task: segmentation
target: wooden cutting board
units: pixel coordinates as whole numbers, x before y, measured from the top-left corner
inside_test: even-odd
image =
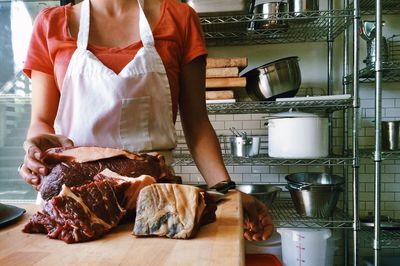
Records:
[[[184,266],[197,265],[213,265],[217,266],[228,265],[244,265],[244,244],[242,226],[242,210],[240,194],[236,192],[229,192],[226,199],[218,204],[217,221],[201,227],[195,239],[185,240],[180,240],[156,237],[138,238],[131,234],[133,224],[123,224],[102,238],[91,242],[72,244],[67,244],[62,241],[49,239],[44,234],[28,234],[21,232],[23,226],[31,215],[38,210],[38,205],[18,205],[28,210],[19,222],[4,228],[0,228],[0,265],[115,265],[136,265],[141,266],[152,265],[156,266],[163,265],[180,265]]]
[[[239,67],[223,67],[219,68],[207,68],[206,71],[206,78],[228,77],[238,77],[239,75]]]
[[[247,57],[209,57],[207,58],[206,67],[209,68],[214,68],[231,67],[235,67],[244,68],[248,65],[248,61]]]
[[[226,88],[242,88],[246,87],[246,78],[244,77],[233,77],[229,78],[206,78],[206,89]]]

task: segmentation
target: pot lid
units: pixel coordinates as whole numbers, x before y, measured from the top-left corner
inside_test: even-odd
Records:
[[[295,111],[289,111],[287,112],[283,112],[279,113],[271,114],[265,118],[271,117],[276,118],[288,118],[305,117],[320,117],[319,115],[312,113],[301,112]]]

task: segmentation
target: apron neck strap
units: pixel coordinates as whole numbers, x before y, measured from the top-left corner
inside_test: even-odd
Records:
[[[80,22],[78,37],[77,42],[77,47],[86,50],[87,48],[89,35],[90,25],[90,0],[84,0],[81,7]],[[154,46],[154,39],[151,28],[145,15],[143,10],[144,0],[137,0],[139,8],[139,25],[140,35],[142,42],[145,47]]]
[[[77,42],[77,47],[86,50],[87,48],[89,35],[90,23],[90,1],[88,0],[84,0],[82,3],[81,9],[80,20],[79,30]]]
[[[138,0],[140,14],[139,15],[139,27],[141,39],[144,46],[145,47],[155,46],[154,45],[154,39],[152,31],[148,21],[143,10],[144,2],[144,0]]]

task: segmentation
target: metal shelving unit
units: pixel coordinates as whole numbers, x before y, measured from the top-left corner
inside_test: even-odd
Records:
[[[303,12],[300,18],[293,13],[282,13],[274,17],[268,14],[269,19],[263,19],[265,14],[228,16],[201,17],[200,21],[203,27],[207,46],[272,44],[283,43],[326,42],[328,51],[327,60],[328,69],[327,78],[328,95],[333,94],[333,41],[341,34],[345,34],[344,47],[345,52],[344,61],[344,76],[349,76],[350,62],[358,62],[358,44],[359,39],[355,37],[353,42],[349,41],[350,31],[357,37],[359,18],[359,0],[355,0],[354,4],[349,5],[349,0],[344,0],[344,6],[350,7],[339,10],[333,10],[333,0],[328,0],[327,11]],[[353,192],[353,215],[348,218],[345,214],[349,209],[344,205],[345,212],[337,211],[331,219],[316,219],[299,216],[290,201],[278,200],[271,208],[271,212],[277,227],[305,227],[322,228],[320,227],[351,229],[355,232],[359,229],[358,182],[359,169],[358,146],[358,112],[359,108],[358,79],[359,68],[358,63],[353,63],[351,68],[356,75],[354,77],[352,95],[352,99],[331,101],[313,101],[301,102],[297,101],[275,102],[242,102],[222,104],[209,104],[207,108],[209,114],[269,113],[285,111],[291,108],[302,111],[323,112],[331,114],[336,111],[343,111],[346,121],[348,114],[352,114],[352,122],[346,124],[344,133],[346,137],[352,125],[352,143],[347,143],[347,137],[343,144],[352,148],[351,155],[341,156],[331,156],[327,158],[309,159],[283,159],[271,158],[264,154],[249,158],[235,157],[223,152],[225,165],[316,165],[331,166],[340,165],[346,167],[350,166],[353,170],[351,175]],[[193,165],[193,160],[187,151],[178,149],[175,153],[175,165]],[[355,243],[353,264],[357,266],[357,239]],[[353,43],[354,58],[349,59],[350,43]],[[343,94],[351,93],[347,87],[350,83],[344,83]],[[257,25],[254,30],[251,25]],[[344,250],[350,250],[347,245]],[[345,196],[344,201],[348,201]]]
[[[271,14],[268,14],[269,19],[263,18],[265,14],[230,16],[206,17],[201,17],[200,20],[204,30],[206,43],[211,46],[234,45],[245,45],[264,44],[285,43],[308,42],[319,42],[334,38],[340,35],[352,22],[352,9],[345,9],[343,10],[317,11],[313,12],[303,12],[301,18],[292,13],[282,13],[278,16],[273,17]],[[250,29],[251,22],[262,26],[255,29]]]
[[[292,108],[300,111],[321,112],[325,112],[330,113],[335,111],[342,110],[352,107],[352,99],[344,99],[342,100],[321,100],[299,101],[274,101],[252,102],[239,102],[233,103],[211,104],[207,104],[207,109],[209,114],[234,114],[257,113],[261,113],[282,112]]]

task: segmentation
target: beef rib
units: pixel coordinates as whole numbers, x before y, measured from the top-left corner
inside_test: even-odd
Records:
[[[64,240],[67,243],[71,243],[82,242],[92,240],[100,237],[116,226],[124,215],[125,211],[118,203],[111,183],[106,180],[94,181],[88,184],[77,187],[68,187],[64,184],[60,193],[45,203],[44,207],[42,212],[38,212],[30,218],[29,222],[23,227],[23,232],[30,233],[46,233],[49,238]]]

